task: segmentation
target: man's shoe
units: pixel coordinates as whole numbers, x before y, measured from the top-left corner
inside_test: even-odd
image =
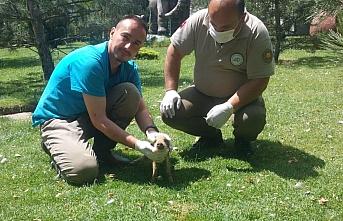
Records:
[[[234,143],[234,147],[238,155],[246,157],[251,155],[253,154],[252,145],[251,147],[251,142],[244,139],[239,138],[235,138]]]
[[[201,137],[192,145],[192,149],[205,148],[218,147],[223,144],[224,140],[223,142],[222,133],[220,132],[214,137]]]
[[[98,162],[100,166],[112,167],[113,166],[119,166],[128,165],[131,161],[131,160],[120,155],[114,153],[110,150],[104,151],[103,150],[100,152],[95,152],[97,157]]]

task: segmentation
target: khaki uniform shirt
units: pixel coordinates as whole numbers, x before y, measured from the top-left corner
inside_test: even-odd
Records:
[[[209,19],[207,9],[203,9],[195,13],[185,21],[171,37],[171,43],[183,54],[189,54],[194,50],[195,55],[194,76],[194,83],[196,88],[201,92],[209,96],[218,97],[227,97],[233,95],[239,88],[242,85],[250,79],[263,78],[271,76],[274,72],[274,64],[271,41],[268,31],[263,23],[256,17],[247,12],[238,32],[233,40],[223,44],[216,43],[209,33]]]

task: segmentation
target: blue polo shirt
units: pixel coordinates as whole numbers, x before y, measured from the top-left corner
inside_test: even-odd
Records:
[[[141,83],[137,66],[134,61],[125,62],[120,65],[116,74],[110,74],[110,67],[108,55],[108,41],[97,45],[85,46],[70,53],[60,61],[54,70],[32,116],[32,125],[35,126],[39,125],[50,119],[65,119],[76,118],[87,111],[82,95],[83,93],[94,96],[105,97],[107,89],[124,82],[130,82],[134,84],[141,93]]]

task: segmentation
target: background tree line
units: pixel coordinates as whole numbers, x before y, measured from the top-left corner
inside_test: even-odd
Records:
[[[55,0],[51,1],[43,0],[0,0],[0,47],[12,48],[26,46],[35,48],[40,57],[44,74],[44,79],[48,80],[54,68],[54,64],[51,56],[51,51],[59,45],[69,41],[81,40],[94,41],[92,42],[102,41],[108,38],[108,32],[113,25],[124,15],[129,14],[133,14],[149,16],[148,4],[148,0],[139,1],[135,0],[96,0]],[[343,4],[343,0],[267,0],[263,1],[255,0],[250,0],[245,2],[249,11],[257,16],[265,23],[274,39],[275,53],[275,59],[278,60],[279,55],[282,50],[284,41],[287,35],[302,34],[302,30],[306,28],[309,23],[311,16],[322,10],[335,14],[340,12]],[[194,11],[207,7],[208,0],[192,0],[189,10]],[[330,42],[338,42],[342,39],[339,34],[331,34]]]

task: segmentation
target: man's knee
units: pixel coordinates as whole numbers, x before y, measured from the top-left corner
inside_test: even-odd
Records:
[[[115,86],[111,88],[107,95],[107,112],[111,114],[113,114],[119,117],[130,118],[134,117],[137,111],[138,107],[141,97],[140,93],[136,86],[134,84],[127,82],[126,82]]]
[[[172,117],[173,118],[166,117],[162,114],[161,113],[161,118],[164,123],[170,127],[174,128],[175,129],[182,130],[182,129],[184,126],[184,121],[185,121],[184,119],[180,119],[176,116]]]
[[[168,118],[163,115],[165,114],[161,114],[161,118],[164,123],[169,126],[171,126],[171,122],[174,120],[172,118]]]
[[[235,114],[233,126],[234,126],[234,135],[237,137],[244,138],[248,140],[255,140],[257,137],[262,131],[266,123],[266,115],[265,108],[263,107],[256,107],[252,110],[248,110],[239,112]]]
[[[66,168],[61,168],[61,177],[69,183],[75,185],[81,185],[89,183],[93,183],[96,178],[98,177],[99,171],[99,167],[95,157],[89,156],[87,157],[82,157],[82,159],[78,159],[71,162],[66,165],[63,166]]]
[[[141,97],[139,91],[135,85],[129,82],[125,82],[123,83],[122,83],[112,87],[109,91],[107,96],[110,101],[114,100],[118,100],[119,102],[123,102],[128,100],[131,102],[138,103]]]
[[[124,90],[126,90],[128,94],[136,96],[137,98],[141,97],[138,95],[140,94],[139,91],[136,86],[132,83],[128,82],[124,82],[124,83],[119,84],[119,86],[124,88]]]

